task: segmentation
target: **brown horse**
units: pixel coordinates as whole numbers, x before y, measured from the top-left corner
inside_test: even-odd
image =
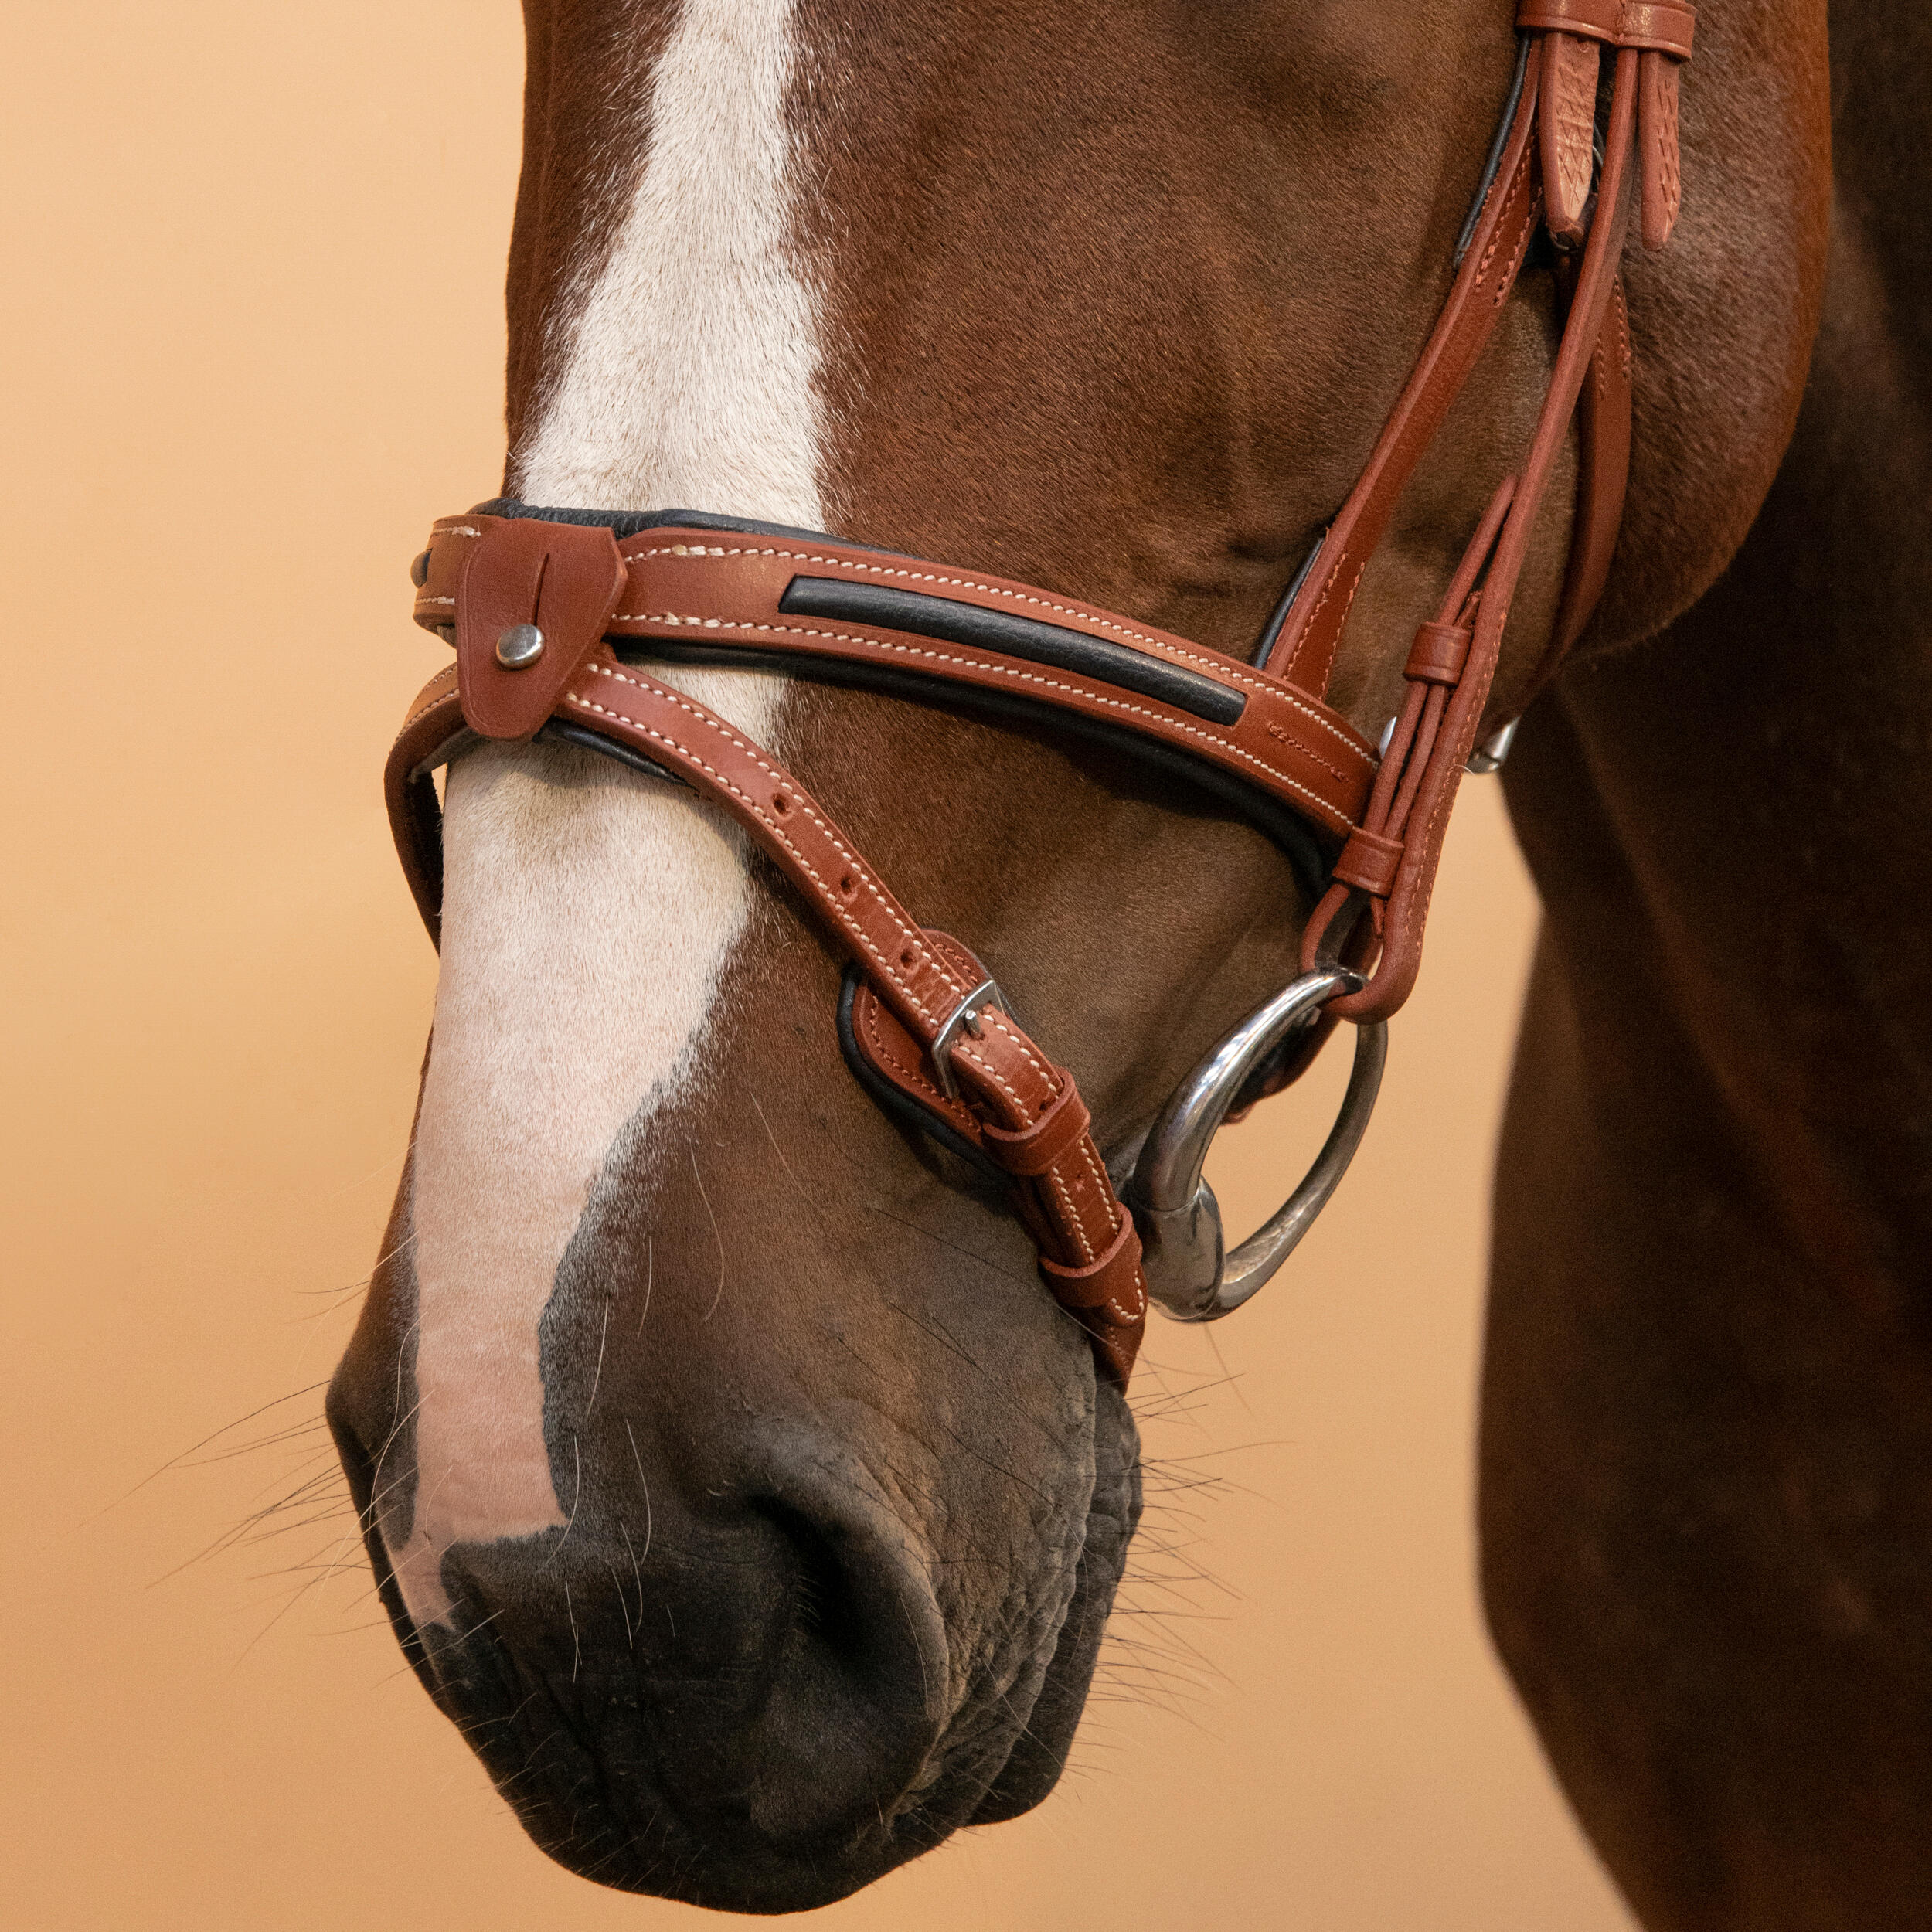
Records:
[[[604,1883],[747,1910],[797,1910],[842,1896],[968,1823],[1009,1817],[1043,1798],[1063,1764],[1139,1504],[1131,1413],[1039,1284],[1026,1235],[972,1171],[894,1127],[848,1077],[832,1029],[839,969],[794,896],[713,807],[584,752],[543,744],[471,752],[448,779],[441,980],[416,1132],[382,1267],[330,1404],[385,1599],[411,1661],[547,1851]],[[509,493],[553,507],[689,507],[841,534],[1043,584],[1242,658],[1362,463],[1434,318],[1515,57],[1510,10],[1495,0],[1108,9],[801,0],[530,1],[526,149],[511,263]],[[665,674],[783,756],[930,923],[971,937],[1036,1034],[1079,1073],[1104,1149],[1129,1145],[1199,1053],[1293,973],[1310,903],[1287,858],[1214,798],[1063,735],[752,669]],[[1724,570],[1770,486],[1798,406],[1825,273],[1829,104],[1819,0],[1710,0],[1683,114],[1687,215],[1671,252],[1628,267],[1638,405],[1620,563],[1563,699],[1614,648],[1657,634]],[[1408,641],[1536,417],[1555,342],[1553,275],[1536,262],[1366,580],[1331,696],[1370,737],[1395,707]],[[1491,711],[1513,716],[1543,655],[1565,570],[1570,491],[1556,489],[1524,577]],[[1597,822],[1551,777],[1550,825]]]
[[[1878,0],[1832,0],[1835,179],[1825,308],[1804,408],[1779,479],[1730,571],[1692,611],[1644,647],[1577,669],[1527,720],[1509,774],[1510,802],[1546,908],[1501,1155],[1482,1448],[1484,1570],[1493,1628],[1579,1815],[1648,1927],[1705,1931],[1932,1926],[1932,1036],[1928,1036],[1932,667],[1926,615],[1932,546],[1932,243],[1924,219],[1932,16]],[[1723,235],[1716,246],[1791,247],[1798,233]],[[1721,413],[1700,426],[1707,452],[1726,431]]]

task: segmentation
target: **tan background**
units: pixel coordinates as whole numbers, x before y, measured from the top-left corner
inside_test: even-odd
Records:
[[[429,517],[493,489],[500,460],[499,286],[512,193],[521,42],[511,0],[348,0],[322,8],[150,2],[14,9],[5,67],[5,672],[4,1118],[6,1796],[0,1923],[16,1928],[537,1928],[674,1926],[693,1913],[597,1891],[528,1845],[380,1628],[319,1425],[319,1389],[352,1322],[406,1137],[434,964],[389,854],[376,781],[398,709],[440,656],[405,618],[403,566]],[[1027,1821],[968,1837],[825,1917],[838,1928],[1318,1927],[1327,1932],[1604,1932],[1628,1923],[1570,1824],[1483,1641],[1471,1582],[1470,1459],[1486,1171],[1532,909],[1492,790],[1475,787],[1452,846],[1423,988],[1402,1021],[1382,1117],[1353,1179],[1287,1280],[1213,1338],[1162,1329],[1144,1390],[1182,1398],[1149,1427],[1162,1488],[1135,1600],[1170,1617],[1131,1618],[1061,1793]],[[1252,1219],[1319,1133],[1314,1099],[1270,1108],[1219,1159],[1223,1195]],[[291,1492],[279,1536],[194,1558]],[[288,1399],[188,1458],[191,1444],[280,1397]],[[1410,1159],[1448,1121],[1451,1153]]]

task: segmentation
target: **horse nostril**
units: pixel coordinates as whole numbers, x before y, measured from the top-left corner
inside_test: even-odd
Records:
[[[791,1594],[795,1628],[849,1662],[857,1662],[864,1647],[862,1622],[843,1567],[828,1538],[800,1512],[781,1504],[767,1505],[765,1512],[789,1543],[797,1565]]]
[[[775,1842],[794,1842],[888,1819],[919,1781],[947,1717],[947,1636],[923,1560],[902,1525],[859,1486],[794,1469],[750,1505],[763,1523],[769,1621],[764,1628],[767,1693],[743,1740],[748,1764],[757,1766],[750,1812],[755,1827]]]

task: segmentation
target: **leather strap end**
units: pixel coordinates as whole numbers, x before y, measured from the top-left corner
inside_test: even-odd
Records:
[[[1543,36],[1540,109],[1540,150],[1547,225],[1553,236],[1572,244],[1582,240],[1595,168],[1594,136],[1597,84],[1601,66],[1599,42],[1566,32],[1549,32]]]
[[[1100,1362],[1118,1386],[1126,1387],[1145,1332],[1148,1296],[1141,1265],[1141,1245],[1131,1216],[1122,1208],[1119,1226],[1108,1248],[1091,1263],[1074,1268],[1041,1257],[1040,1270],[1056,1300],[1087,1329]]]
[[[1680,209],[1682,196],[1679,129],[1679,62],[1662,53],[1648,50],[1642,55],[1638,96],[1638,146],[1640,158],[1639,236],[1646,250],[1660,251],[1668,245]]]

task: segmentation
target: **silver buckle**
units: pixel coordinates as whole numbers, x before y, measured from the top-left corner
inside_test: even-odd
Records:
[[[983,1032],[982,1013],[989,1009],[1010,1014],[1011,1009],[999,986],[989,977],[969,992],[939,1030],[929,1049],[940,1091],[950,1100],[958,1100],[958,1090],[951,1070],[950,1056],[962,1032],[977,1039]]]

